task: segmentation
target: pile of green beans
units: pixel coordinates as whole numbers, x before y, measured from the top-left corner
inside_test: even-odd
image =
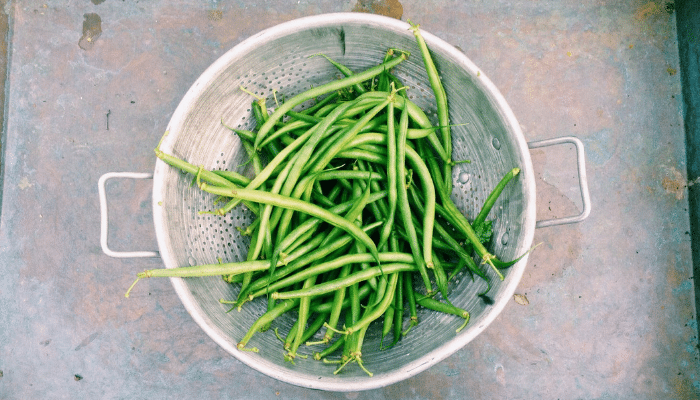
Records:
[[[448,282],[466,267],[470,275],[489,281],[481,266],[488,263],[502,280],[500,269],[515,263],[501,261],[485,248],[491,237],[491,222],[485,219],[505,185],[520,172],[515,167],[496,185],[477,217],[470,223],[451,200],[453,159],[447,100],[440,76],[417,26],[412,26],[436,101],[438,125],[434,127],[425,112],[410,101],[400,80],[391,71],[408,57],[409,53],[390,48],[381,64],[356,73],[324,55],[345,76],[294,96],[269,112],[263,97],[251,102],[258,128],[253,131],[233,129],[247,151],[256,176],[250,179],[235,172],[203,169],[155,148],[157,157],[172,166],[193,175],[200,189],[227,201],[213,213],[222,216],[242,202],[256,217],[245,231],[252,236],[250,247],[245,261],[143,271],[136,278],[222,276],[227,282],[241,286],[237,299],[220,300],[235,309],[256,298],[265,297],[269,306],[237,344],[240,350],[260,351],[247,346],[254,334],[269,329],[277,317],[289,312],[296,313],[296,322],[284,339],[274,330],[284,345],[286,361],[294,362],[301,344],[327,346],[313,355],[315,359],[338,364],[336,374],[353,361],[371,375],[362,362],[362,345],[367,329],[373,321],[382,321],[382,348],[392,347],[418,323],[417,306],[463,318],[465,327],[470,314],[449,302]],[[480,265],[474,261],[474,253],[484,262]],[[385,337],[392,337],[392,343],[384,345]],[[321,337],[319,341],[309,342],[313,336]]]

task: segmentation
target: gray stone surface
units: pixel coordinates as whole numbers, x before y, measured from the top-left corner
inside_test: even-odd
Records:
[[[314,1],[66,1],[16,1],[6,6],[10,23],[3,189],[0,236],[0,399],[56,398],[190,398],[507,399],[697,399],[700,379],[686,192],[685,154],[675,17],[665,2],[531,1],[372,1],[344,2]],[[526,306],[513,301],[490,327],[468,346],[424,373],[383,389],[359,393],[324,393],[281,383],[246,367],[209,340],[187,314],[167,280],[149,280],[128,300],[123,295],[137,271],[161,266],[159,259],[125,260],[108,258],[100,251],[97,179],[107,171],[152,171],[155,160],[152,152],[180,98],[204,69],[235,44],[265,28],[301,16],[357,9],[388,14],[421,23],[422,28],[461,48],[501,90],[530,141],[574,134],[585,142],[593,212],[583,224],[538,229],[534,242],[543,243],[532,255],[517,293],[529,299]],[[155,249],[149,182],[122,181],[109,185],[112,247],[117,250]],[[532,150],[538,185],[538,215],[541,219],[576,213],[581,207],[571,149]]]

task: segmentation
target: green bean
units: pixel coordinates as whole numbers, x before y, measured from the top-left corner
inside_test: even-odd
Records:
[[[468,266],[471,271],[486,280],[488,278],[483,271],[481,271],[473,260],[470,254],[465,250],[462,247],[454,238],[454,233],[447,231],[441,224],[436,223],[434,227],[438,234],[455,254],[459,257],[460,260],[464,260],[466,266]],[[412,195],[412,204],[419,212],[423,213],[423,204],[424,200],[419,198],[417,193],[412,186],[409,191]]]
[[[403,325],[404,309],[404,290],[403,285],[399,285],[396,289],[395,295],[394,308],[393,335],[393,339],[390,347],[394,346],[400,341],[402,336],[401,334]],[[408,275],[412,272],[403,272],[404,275]]]
[[[385,224],[382,229],[378,245],[379,250],[387,246],[389,236],[392,232],[396,209],[397,199],[397,141],[394,122],[395,118],[394,113],[394,103],[390,102],[387,107],[387,118],[389,122],[387,125],[388,129],[386,137],[387,147],[387,184],[388,202],[389,209]]]
[[[450,194],[452,190],[452,162],[451,158],[452,150],[450,124],[448,110],[447,97],[438,72],[426,43],[420,32],[418,25],[411,24],[411,28],[413,32],[421,52],[430,85],[431,85],[436,100],[437,112],[443,146],[445,151],[445,162],[443,164],[443,170],[445,182],[445,190]]]
[[[395,103],[395,108],[402,110],[405,108],[408,110],[410,118],[419,128],[428,130],[426,138],[431,145],[432,149],[437,153],[441,160],[446,163],[450,162],[443,146],[435,131],[437,129],[432,126],[427,115],[414,103],[403,96],[396,96]],[[373,96],[379,98],[384,95],[384,92],[369,92],[365,94],[368,98]]]
[[[329,162],[346,146],[348,142],[352,140],[368,122],[387,106],[390,100],[386,99],[369,111],[352,126],[342,132],[332,143],[328,149],[321,154],[321,158],[316,163],[310,162],[307,170],[310,174],[324,169]]]
[[[183,160],[165,153],[156,147],[155,152],[157,157],[172,166],[190,174],[199,176],[203,180],[212,184],[224,187],[237,188],[238,186],[221,176],[217,174],[199,167],[197,167]],[[249,202],[245,202],[246,206],[255,214],[259,212],[257,206]]]
[[[435,277],[436,285],[443,298],[446,302],[451,304],[448,298],[448,281],[447,276],[445,272],[439,257],[436,256],[434,252],[432,257],[434,262],[433,271]]]
[[[322,327],[329,315],[327,314],[319,314],[308,326],[304,332],[302,337],[301,342],[308,345],[308,340],[312,338]]]
[[[428,293],[432,293],[432,286],[427,271],[426,257],[431,257],[431,252],[423,256],[411,217],[411,213],[410,206],[408,202],[406,187],[403,183],[397,184],[397,205],[403,226],[408,236],[408,241],[416,264],[423,280],[425,286]],[[406,146],[406,137],[408,125],[408,112],[406,107],[401,112],[400,118],[399,131],[397,141],[396,174],[399,179],[403,179],[405,175],[405,162],[408,151],[408,146]]]
[[[212,172],[217,175],[218,175],[231,182],[238,186],[246,186],[250,181],[250,179],[241,174],[234,171],[222,170],[214,170],[210,172]]]
[[[493,271],[497,274],[500,280],[504,279],[503,275],[501,274],[496,265],[505,265],[510,263],[504,263],[497,259],[495,255],[491,254],[480,241],[469,221],[463,216],[452,202],[448,202],[444,204],[447,211],[454,216],[456,223],[455,227],[461,231],[467,238],[479,256],[483,261],[491,266]],[[517,262],[515,259],[512,263]]]
[[[313,128],[313,133],[295,156],[293,160],[289,164],[289,174],[284,178],[284,182],[280,190],[281,194],[287,196],[291,195],[296,185],[301,174],[302,169],[311,155],[319,141],[323,137],[325,132],[332,123],[350,107],[355,103],[353,102],[348,102],[338,107]],[[293,209],[286,208],[281,217],[282,218],[277,229],[278,238],[282,238],[286,236],[288,226],[291,221]],[[300,197],[301,193],[298,194],[292,197]]]
[[[366,144],[374,144],[387,145],[387,135],[382,133],[370,132],[364,133],[358,135],[354,138],[346,145],[344,149],[350,149],[354,148],[359,147]],[[387,105],[387,109],[389,108]]]
[[[353,85],[371,78],[388,69],[390,69],[402,62],[407,58],[407,54],[403,52],[400,56],[374,67],[348,77],[319,86],[308,90],[287,100],[270,115],[269,119],[259,129],[255,141],[255,148],[260,148],[260,144],[275,124],[288,111],[310,99]]]
[[[273,208],[273,204],[265,204],[262,213],[260,217],[261,221],[258,233],[258,238],[254,247],[251,247],[253,253],[252,255],[252,259],[257,259],[262,249],[264,242],[264,237],[269,231],[269,223]],[[294,160],[297,160],[301,155],[296,153],[291,162],[288,163],[275,180],[268,193],[273,194],[278,194],[282,188],[294,165]],[[272,266],[273,270],[277,261],[273,259]]]
[[[138,281],[143,278],[160,277],[180,277],[184,278],[195,277],[214,276],[236,274],[252,271],[261,271],[269,269],[270,264],[270,260],[259,260],[255,261],[250,261],[229,263],[209,264],[205,264],[194,266],[171,268],[166,268],[147,270],[137,273],[137,278],[127,291],[124,297],[129,297],[130,292]]]
[[[243,141],[242,143],[245,150],[248,156],[252,163],[254,172],[256,176],[260,174],[262,170],[262,162],[259,153],[254,149],[253,144],[247,141]]]
[[[276,253],[278,255],[284,252],[290,251],[290,247],[296,240],[307,232],[314,232],[321,223],[322,219],[313,218],[305,221],[281,240],[277,244],[278,249]],[[329,211],[337,214],[345,212],[353,206],[352,202],[346,202],[339,205],[337,205],[329,209]]]
[[[345,328],[345,334],[351,334],[361,329],[380,317],[389,307],[393,299],[400,273],[397,272],[390,275],[388,287],[381,301],[369,312],[364,315],[361,319],[350,326]]]
[[[381,154],[375,153],[367,150],[355,148],[354,149],[344,150],[336,154],[336,158],[342,159],[361,160],[377,164],[386,164],[386,154]]]
[[[355,104],[355,102],[348,102],[339,106],[327,116],[315,127],[315,131],[302,147],[297,154],[294,161],[289,174],[285,179],[284,185],[281,190],[281,194],[289,196],[291,195],[301,175],[302,171],[315,149],[317,144],[323,137],[325,132],[331,124],[345,112],[349,108]],[[282,214],[278,232],[279,237],[285,237],[288,226],[291,222],[293,209],[286,209]],[[294,197],[301,197],[301,192],[299,195]]]
[[[416,296],[413,287],[413,281],[412,274],[408,273],[404,273],[404,294],[406,298],[409,305],[409,326],[400,334],[403,336],[407,335],[412,328],[418,324],[417,310],[416,303]]]
[[[322,119],[321,117],[317,117],[312,115],[308,115],[303,113],[298,112],[288,111],[286,115],[296,121],[306,122],[311,124],[315,124],[321,121]],[[332,109],[337,109],[337,107],[333,107]]]
[[[311,243],[314,246],[303,246],[293,253],[284,258],[286,260],[294,260],[277,270],[273,276],[269,275],[262,277],[251,284],[246,292],[242,291],[239,294],[238,308],[244,302],[250,300],[249,293],[263,288],[273,281],[279,280],[295,271],[323,258],[334,252],[339,250],[350,244],[352,237],[348,236],[344,236],[335,240],[332,242],[313,251],[308,252],[310,247],[314,248],[318,245]],[[363,227],[367,232],[380,225],[382,222],[376,222]],[[320,243],[324,238],[322,235],[312,240]]]
[[[346,243],[336,242],[336,246],[331,246],[324,249],[308,252],[319,245],[323,239],[323,236],[318,236],[300,247],[296,252],[283,258],[283,261],[278,261],[278,264],[283,264],[282,268],[277,270],[274,274],[266,274],[260,277],[256,280],[245,287],[242,287],[239,293],[235,305],[240,309],[244,303],[251,300],[250,293],[257,291],[266,286],[275,278],[281,275],[284,276],[315,261],[314,256],[321,252],[325,255],[329,254],[334,251],[342,248],[350,242],[349,238]],[[299,256],[298,260],[294,260],[287,264],[288,260],[293,259],[296,253],[303,253],[303,255]]]
[[[327,60],[341,72],[344,76],[348,77],[354,75],[353,71],[346,66],[342,64],[337,62],[326,55],[321,53],[317,53],[309,57],[322,56]],[[360,82],[359,82],[352,85],[352,88],[359,94],[365,93],[366,89],[362,86]],[[387,62],[389,61],[386,57],[383,62]]]
[[[382,180],[387,178],[379,172],[375,172],[359,170],[330,170],[319,173],[315,178],[318,181],[347,179],[368,180]]]
[[[287,287],[295,283],[301,282],[310,277],[335,269],[340,268],[347,264],[352,264],[373,261],[373,256],[365,253],[357,253],[341,256],[333,259],[307,268],[300,272],[288,277],[280,279],[266,287],[250,295],[252,299],[272,292],[279,289]],[[379,253],[378,257],[381,262],[403,263],[405,264],[414,262],[412,256],[405,253]]]
[[[432,298],[426,296],[418,299],[417,300],[418,305],[436,311],[461,317],[465,319],[465,322],[455,331],[458,333],[466,326],[469,321],[470,317],[469,312],[463,309],[457,307],[453,305],[442,303]]]
[[[449,276],[448,277],[448,282],[452,280],[457,274],[467,266],[467,262],[464,258],[459,258],[456,265],[452,270]],[[473,274],[472,277],[473,279]]]
[[[414,169],[414,172],[418,175],[424,190],[424,199],[425,201],[423,213],[423,253],[425,258],[425,262],[428,268],[431,268],[433,263],[431,259],[432,249],[432,240],[434,225],[436,200],[435,189],[433,185],[433,180],[427,167],[419,155],[411,148],[406,145],[405,150],[406,159],[410,161]]]
[[[392,300],[392,305],[385,312],[383,316],[383,321],[381,337],[380,342],[380,350],[387,349],[383,345],[384,338],[390,333],[393,326],[393,320],[395,311],[395,307],[396,295]]]
[[[333,301],[333,306],[327,323],[330,328],[326,329],[323,339],[323,343],[328,343],[333,337],[342,311],[346,293],[346,289],[344,288],[335,291]],[[347,264],[343,266],[339,275],[339,279],[343,279],[349,275],[352,269],[352,264]]]
[[[520,259],[525,256],[525,254],[512,261],[504,262],[500,260],[494,255],[490,253],[480,241],[470,222],[466,218],[457,208],[449,195],[445,193],[444,187],[440,187],[444,182],[438,178],[434,180],[437,189],[437,193],[441,198],[442,205],[447,218],[454,227],[468,240],[484,263],[489,264],[500,280],[505,279],[498,269],[512,265]],[[433,176],[442,174],[438,169],[434,159],[430,157],[424,157],[428,163],[428,168]]]
[[[317,312],[329,312],[333,306],[336,306],[331,302],[327,302],[323,303],[320,303],[316,305],[312,305],[312,311]],[[360,302],[367,298],[370,293],[372,293],[372,289],[366,284],[360,286],[358,292]],[[341,309],[344,310],[348,309],[350,306],[350,299],[346,296],[342,304]]]
[[[287,123],[282,127],[278,129],[273,133],[266,139],[261,144],[261,148],[265,148],[268,144],[278,139],[289,138],[289,134],[301,129],[308,129],[313,127],[314,123],[310,123],[305,121],[292,121]],[[249,140],[254,140],[254,138]],[[288,145],[292,143],[290,142]]]
[[[202,182],[199,187],[205,191],[218,195],[237,198],[296,210],[307,214],[312,215],[344,230],[365,245],[373,256],[378,260],[378,254],[376,246],[370,237],[363,231],[355,225],[339,216],[311,203],[304,202],[300,200],[272,193],[257,190],[245,189],[231,189],[215,187]]]
[[[365,197],[371,192],[371,188],[368,183],[363,190],[358,180],[354,180],[352,186],[352,198],[359,198],[358,205],[362,205],[362,210],[364,210],[366,203]],[[356,225],[361,226],[363,221],[362,213],[358,213],[357,215],[346,217],[347,220],[353,221]],[[366,253],[365,247],[360,243],[356,241],[354,244],[354,251],[359,254]],[[377,290],[377,282],[376,278],[371,278],[368,282],[374,290]],[[365,269],[369,268],[369,261],[359,263],[361,269]]]
[[[243,141],[253,142],[255,137],[256,133],[248,130],[237,129],[229,126],[224,123],[222,118],[221,123],[225,128],[226,128],[230,130],[238,136]]]
[[[318,205],[331,208],[335,205],[335,201],[332,199],[332,195],[336,195],[340,194],[341,190],[341,186],[335,186],[331,191],[328,196],[324,195],[322,189],[321,191],[320,186],[313,185],[309,188],[307,188],[307,192],[302,196],[302,200],[310,202],[315,201]]]
[[[390,71],[385,71],[377,76],[377,80],[378,78],[377,88],[375,88],[379,91],[388,91],[390,87],[390,81],[388,76]],[[387,61],[393,57],[393,49],[389,49],[386,53],[383,62]]]
[[[386,220],[389,214],[388,193],[388,188],[382,187],[379,180],[368,180],[372,192],[384,192],[388,195],[376,202],[378,210],[381,210],[381,216],[376,217],[376,220]],[[372,174],[379,174],[386,175],[385,165],[374,163],[370,163],[363,160],[358,160],[357,163],[363,170],[367,170]]]
[[[365,373],[371,377],[373,376],[373,373],[368,370],[364,365],[362,360],[362,356],[361,349],[363,345],[364,338],[369,327],[369,325],[365,325],[356,333],[357,339],[355,343],[355,350],[352,354],[355,361],[358,365]]]
[[[313,130],[309,130],[305,133],[296,139],[269,162],[267,166],[258,172],[256,167],[256,176],[246,187],[246,189],[251,190],[259,188],[273,173],[282,162],[306,142],[313,132]],[[216,214],[223,215],[235,207],[241,200],[241,199],[234,198],[221,209],[217,210]],[[257,152],[253,152],[254,162],[257,158]]]
[[[379,145],[371,144],[362,144],[358,146],[357,145],[356,149],[368,151],[374,153],[381,155],[386,156],[387,152],[385,148]]]
[[[278,259],[280,255],[284,255],[288,254],[294,251],[305,244],[308,243],[310,238],[312,241],[317,237],[321,237],[323,240],[323,236],[317,234],[317,229],[319,224],[316,224],[313,229],[308,230],[299,232],[299,234],[294,236],[297,238],[288,245],[287,247],[278,246],[277,245],[271,257],[272,260]],[[317,222],[321,221],[315,218],[310,218],[306,221]],[[288,263],[285,255],[284,263]],[[322,242],[318,242],[319,246]],[[286,240],[289,236],[284,238]]]
[[[312,137],[317,130],[321,131],[321,136],[328,129],[325,129],[333,121],[339,117],[352,106],[361,103],[362,98],[355,101],[346,103],[348,105],[339,108],[338,115],[334,115],[330,118],[326,119],[305,132],[305,133],[295,140],[277,155],[268,165],[265,169],[258,174],[256,176],[246,188],[249,189],[255,189],[267,179],[277,167],[281,163],[294,152],[296,152],[300,147],[305,145],[308,140]],[[360,111],[369,107],[376,103],[376,100],[368,99],[370,100],[363,103],[364,108],[360,108]],[[261,136],[257,136],[256,139]]]
[[[394,97],[393,100],[397,109],[403,111],[406,107],[410,119],[417,127],[424,129],[430,129],[434,131],[435,129],[426,113],[416,104],[404,96],[399,95]],[[392,94],[387,91],[374,91],[365,93],[362,97],[368,101],[371,99],[379,100],[388,98]]]
[[[295,333],[293,342],[287,354],[285,354],[285,360],[294,363],[294,358],[295,360],[297,350],[302,342],[306,325],[308,318],[310,309],[311,297],[307,297],[300,299],[297,320],[298,324],[296,333]],[[313,276],[306,279],[303,285],[303,289],[307,289],[313,286],[316,282],[317,276]]]
[[[488,214],[505,187],[515,176],[519,174],[521,168],[513,168],[507,173],[503,177],[489,195],[486,200],[484,205],[479,213],[474,220],[472,224],[473,226],[477,226],[484,223],[485,219]]]
[[[291,348],[298,330],[298,327],[300,323],[300,319],[297,318],[292,326],[289,331],[287,335],[284,339],[280,339],[282,338],[278,336],[278,340],[279,339],[283,342],[283,346],[284,350],[289,351]]]
[[[305,232],[314,231],[323,220],[317,219],[309,219],[297,227],[278,243],[279,251],[279,255],[283,252],[290,252],[292,244]],[[338,214],[345,212],[349,212],[349,216],[361,211],[361,207],[358,206],[359,203],[354,200],[353,201],[340,204],[329,209],[330,212]],[[363,202],[370,203],[380,199],[386,194],[382,192],[369,194],[366,200],[363,199]],[[351,212],[347,210],[354,210]]]
[[[381,269],[378,267],[372,267],[368,269],[354,273],[343,279],[339,279],[316,285],[310,289],[294,290],[283,292],[272,292],[271,297],[275,299],[287,299],[321,295],[364,281],[376,276],[402,271],[415,271],[417,267],[412,263],[392,263],[383,265]]]
[[[407,134],[407,139],[414,140],[426,138],[428,135],[438,129],[437,127],[431,127],[429,128],[409,128]],[[385,131],[388,126],[386,127],[378,127],[378,133],[386,133]]]
[[[350,300],[350,311],[346,318],[346,323],[353,324],[359,320],[361,312],[360,305],[358,283],[356,282],[350,284],[348,289]],[[352,333],[354,334],[344,335],[346,339],[345,341],[341,358],[342,363],[340,367],[335,370],[333,374],[337,374],[346,365],[354,359],[354,353],[359,340],[359,333]],[[374,294],[370,296],[370,302],[372,298]]]
[[[358,121],[353,118],[364,113],[367,109],[372,107],[384,99],[375,97],[373,93],[367,93],[357,97],[353,100],[348,100],[355,103],[355,104],[342,114],[340,118],[335,121],[333,127],[346,127],[354,124]],[[316,123],[320,121],[338,107],[338,104],[332,104],[319,111],[316,115],[308,115],[300,112],[288,111],[287,115],[294,119],[298,118],[309,123]],[[379,127],[380,123],[386,120],[380,115],[367,126]]]
[[[254,257],[254,253],[250,249],[257,247],[257,241],[260,240],[260,236],[256,233],[260,231],[260,225],[258,225],[252,237],[249,249],[248,253],[246,255],[246,261],[253,261],[257,259],[257,257]],[[252,281],[253,273],[252,271],[247,271],[243,273],[243,278],[241,282],[241,290],[245,291],[247,287],[250,283]]]
[[[332,105],[330,103],[336,100],[339,96],[338,92],[334,92],[329,94],[312,106],[302,111],[303,113],[310,114],[316,113],[318,111],[322,108],[328,105]]]
[[[242,339],[238,342],[237,347],[240,350],[244,350],[258,352],[259,350],[254,347],[250,349],[245,348],[247,344],[255,333],[261,328],[270,324],[275,319],[281,315],[297,306],[300,300],[298,299],[291,299],[282,302],[274,307],[273,309],[269,310],[256,320]]]
[[[252,102],[251,107],[252,108],[254,117],[258,125],[262,125],[269,117],[267,110],[265,107],[265,98],[261,98],[258,100]]]
[[[339,104],[338,103],[329,103],[322,106],[312,112],[307,112],[307,110],[302,110],[299,112],[309,115],[311,115],[316,118],[322,118],[332,111]],[[335,92],[332,94],[339,98],[344,98],[340,94],[340,92]]]
[[[332,354],[340,348],[340,347],[344,345],[345,341],[345,336],[342,336],[332,344],[322,351],[314,354],[314,359],[316,360],[320,360]]]
[[[350,301],[350,312],[348,316],[349,317],[346,323],[355,324],[360,318],[361,310],[359,294],[359,282],[352,282],[347,285]],[[344,280],[348,278],[346,277],[340,280]],[[353,335],[344,335],[347,336],[355,336]],[[354,337],[353,341],[356,339]]]

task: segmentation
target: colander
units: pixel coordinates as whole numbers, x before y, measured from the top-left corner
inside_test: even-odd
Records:
[[[232,169],[245,173],[247,155],[238,138],[225,125],[242,129],[254,129],[249,92],[268,98],[268,105],[339,77],[338,72],[324,57],[310,57],[321,52],[357,71],[378,64],[389,47],[411,52],[411,56],[393,71],[409,87],[407,94],[436,121],[434,100],[415,39],[406,22],[380,16],[353,12],[313,16],[290,21],[258,33],[231,49],[207,69],[185,95],[173,115],[160,147],[163,151],[209,169]],[[235,345],[267,307],[265,298],[245,305],[240,312],[228,312],[229,306],[220,304],[219,299],[235,299],[239,289],[218,277],[171,279],[175,290],[192,317],[213,340],[245,364],[276,379],[301,386],[336,391],[355,391],[382,387],[413,376],[453,354],[482,332],[496,317],[512,297],[527,263],[527,256],[508,269],[502,282],[488,269],[493,286],[488,294],[494,301],[489,305],[476,295],[487,287],[485,282],[462,276],[450,285],[452,303],[471,312],[470,324],[458,334],[454,331],[464,322],[461,318],[419,309],[419,324],[395,346],[387,350],[379,350],[380,328],[377,322],[367,332],[362,355],[365,366],[375,374],[371,377],[352,364],[334,376],[336,366],[298,357],[294,364],[283,361],[281,344],[272,331],[256,334],[248,345],[261,349],[259,353],[239,351]],[[490,250],[504,260],[511,260],[531,249],[536,224],[534,176],[528,145],[510,108],[488,78],[460,51],[426,31],[422,31],[445,85],[453,129],[453,160],[471,159],[471,163],[454,167],[454,202],[466,216],[475,216],[489,192],[506,172],[517,165],[522,173],[507,188],[489,216],[494,222]],[[199,213],[217,208],[213,198],[192,185],[192,178],[157,160],[153,178],[153,214],[160,256],[166,268],[244,260],[250,240],[236,229],[252,223],[252,215],[241,206],[224,217]],[[560,138],[553,142],[531,143],[531,147],[567,142],[577,145],[584,212],[580,216],[540,222],[540,226],[582,221],[590,211],[581,143],[577,138]],[[119,253],[109,250],[106,243],[106,209],[104,205],[102,246],[111,256],[152,256],[152,253]],[[295,320],[291,314],[278,319],[273,326],[286,334]],[[100,195],[104,198],[104,181],[121,174],[112,174],[100,178]],[[319,348],[301,346],[300,354],[311,354]]]

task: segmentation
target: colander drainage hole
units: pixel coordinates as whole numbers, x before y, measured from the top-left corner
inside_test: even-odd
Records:
[[[505,246],[506,245],[507,245],[509,240],[509,236],[508,232],[506,232],[502,235],[501,240],[501,244]]]
[[[492,140],[492,145],[496,150],[500,150],[501,145],[499,139],[494,137]]]

